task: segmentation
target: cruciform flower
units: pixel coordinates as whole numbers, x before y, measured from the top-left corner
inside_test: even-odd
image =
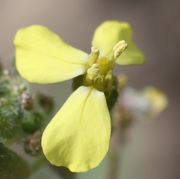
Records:
[[[116,63],[121,65],[140,64],[144,63],[144,58],[141,52],[132,41],[132,30],[128,23],[115,21],[106,21],[97,28],[93,36],[91,52],[89,55],[82,51],[68,45],[57,35],[44,26],[35,25],[21,29],[17,32],[14,42],[16,49],[16,66],[21,76],[30,82],[39,83],[54,83],[70,79],[83,74],[83,80],[81,86],[72,93],[63,106],[49,123],[43,133],[42,138],[42,146],[43,152],[47,159],[53,164],[57,166],[63,166],[67,167],[74,172],[84,172],[97,166],[102,161],[108,150],[111,130],[110,117],[104,93],[112,88],[112,71]]]

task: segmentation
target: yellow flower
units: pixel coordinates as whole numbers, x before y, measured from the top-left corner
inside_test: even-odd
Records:
[[[147,87],[143,90],[142,94],[150,103],[150,108],[149,113],[152,115],[150,116],[155,116],[167,108],[168,104],[168,100],[166,96],[163,92],[159,90],[154,87],[149,87],[151,86]]]
[[[53,164],[57,166],[63,166],[67,167],[74,172],[84,172],[97,166],[102,160],[107,152],[109,147],[110,133],[111,129],[109,112],[107,106],[104,92],[108,90],[111,86],[112,78],[112,72],[115,62],[119,64],[142,64],[144,59],[142,54],[132,41],[131,37],[132,33],[131,27],[126,22],[110,21],[106,21],[98,27],[94,34],[92,44],[92,53],[88,54],[70,46],[64,42],[61,38],[43,26],[35,25],[19,30],[16,35],[14,43],[16,47],[16,65],[21,76],[31,82],[40,83],[54,83],[70,79],[80,75],[84,75],[82,86],[79,87],[68,99],[63,106],[51,121],[43,132],[42,141],[42,149],[47,159]],[[128,44],[128,49],[124,52],[127,46],[126,41]]]
[[[124,88],[122,92],[118,101],[117,106],[121,107],[123,106],[133,119],[142,120],[152,119],[158,115],[166,109],[168,105],[168,100],[166,95],[160,90],[152,86],[148,86],[140,90],[136,90],[130,87],[128,87]],[[116,113],[116,111],[120,113],[119,110],[115,110]]]

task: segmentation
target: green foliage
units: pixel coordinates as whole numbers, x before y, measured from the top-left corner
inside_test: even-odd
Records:
[[[8,148],[11,144],[16,143],[23,146],[19,146],[24,148],[25,153],[31,156],[35,156],[39,154],[41,150],[41,136],[43,123],[46,123],[46,118],[48,118],[54,107],[54,102],[52,98],[46,95],[40,93],[35,95],[32,97],[31,91],[29,85],[26,81],[19,77],[16,70],[12,70],[14,74],[10,74],[8,71],[4,71],[0,64],[0,179],[25,179],[29,178],[31,172],[27,163],[18,155],[12,151]]]
[[[0,141],[3,142],[10,140],[16,139],[17,136],[21,138],[27,138],[26,135],[33,134],[39,131],[41,134],[41,128],[45,120],[53,109],[54,105],[53,99],[46,95],[40,93],[34,96],[35,98],[32,97],[31,92],[29,85],[26,81],[19,77],[15,69],[13,75],[8,73],[8,71],[5,71],[4,72],[0,64],[0,72],[1,70],[0,77]]]
[[[30,175],[30,170],[26,162],[18,155],[17,154],[6,147],[1,143],[0,144],[0,178],[3,179],[27,179]]]
[[[1,141],[3,137],[4,138],[8,139],[14,136],[18,128],[19,128],[21,115],[21,105],[16,92],[15,87],[16,86],[12,86],[10,79],[10,77],[7,72],[4,72],[0,77],[0,133]]]
[[[0,99],[0,136],[4,138],[10,138],[14,136],[20,125],[20,121],[19,119],[21,118],[20,105],[18,101],[14,98],[12,97],[8,97],[4,98],[4,97]]]
[[[41,127],[43,116],[36,112],[26,111],[24,111],[24,113],[22,121],[22,126],[23,130],[27,133],[31,133],[29,134],[33,133],[38,130]]]

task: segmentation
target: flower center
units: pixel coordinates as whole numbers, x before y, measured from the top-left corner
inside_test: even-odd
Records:
[[[91,49],[91,53],[88,60],[86,73],[85,76],[84,84],[88,86],[92,86],[101,91],[105,91],[104,92],[109,89],[112,85],[113,76],[112,73],[113,68],[116,60],[127,47],[127,45],[125,41],[123,40],[121,41],[120,41],[113,47],[112,52],[111,52],[106,56],[102,56],[97,48],[93,47]]]

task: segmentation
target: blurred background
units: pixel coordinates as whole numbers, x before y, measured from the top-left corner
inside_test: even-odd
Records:
[[[148,85],[152,85],[162,90],[167,94],[169,101],[169,107],[153,121],[142,123],[138,123],[131,128],[129,134],[130,139],[124,148],[123,155],[121,162],[121,171],[119,168],[119,176],[123,179],[170,179],[180,179],[180,109],[180,49],[180,0],[157,0],[153,1],[141,0],[45,0],[13,0],[0,0],[0,60],[6,68],[9,68],[12,58],[14,54],[13,39],[16,32],[19,28],[35,24],[39,24],[47,26],[61,36],[68,43],[87,52],[90,52],[91,42],[92,35],[96,26],[105,20],[112,19],[129,22],[133,26],[134,32],[134,40],[145,54],[146,62],[143,66],[121,67],[117,68],[116,72],[124,72],[128,75],[129,81],[129,85],[139,89]],[[56,100],[57,106],[62,104],[70,93],[70,82],[64,82],[64,83],[52,85],[34,85],[35,89],[45,91],[54,96]],[[89,178],[99,179],[104,177],[104,169],[106,165],[106,159],[98,168],[87,173],[77,175],[79,179],[91,179]]]

